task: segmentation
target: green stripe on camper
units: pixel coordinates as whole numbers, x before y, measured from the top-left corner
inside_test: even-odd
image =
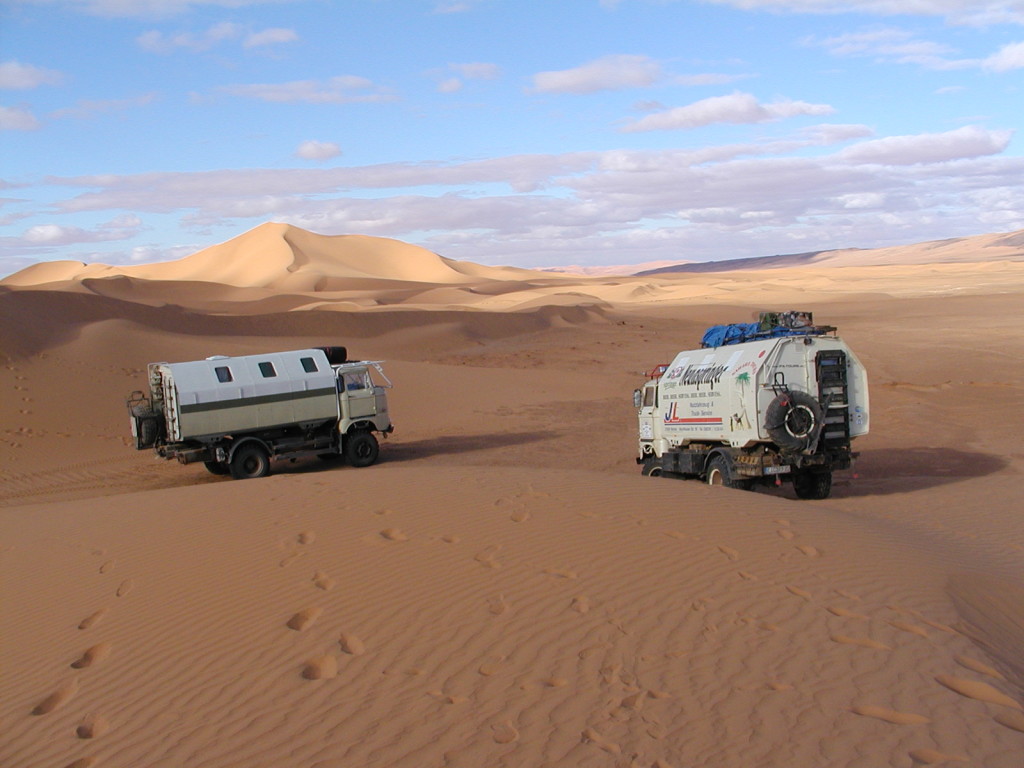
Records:
[[[327,396],[335,396],[336,390],[332,387],[296,392],[289,392],[276,394],[224,400],[195,404],[185,404],[180,407],[180,412],[184,415],[212,411],[263,405]]]

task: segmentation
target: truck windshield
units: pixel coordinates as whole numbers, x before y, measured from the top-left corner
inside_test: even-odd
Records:
[[[370,377],[368,371],[361,371],[363,372],[344,373],[344,381],[345,389],[350,392],[367,389],[371,387]]]

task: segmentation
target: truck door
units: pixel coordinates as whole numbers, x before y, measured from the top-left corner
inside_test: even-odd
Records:
[[[641,441],[652,441],[656,438],[655,426],[657,406],[657,382],[652,381],[646,383],[643,389],[639,391],[640,399],[638,416],[639,420],[639,437]]]
[[[341,382],[343,403],[347,404],[344,411],[349,419],[356,419],[376,415],[376,398],[369,372],[365,370],[343,373]]]

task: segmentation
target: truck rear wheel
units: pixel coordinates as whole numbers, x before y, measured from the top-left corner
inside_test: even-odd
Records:
[[[379,445],[377,439],[371,432],[363,431],[357,431],[348,436],[345,447],[345,456],[351,466],[356,467],[364,467],[369,466],[376,462],[379,454]]]
[[[229,468],[227,464],[217,461],[207,461],[203,464],[211,474],[218,475],[225,475],[229,473]]]
[[[718,454],[711,459],[708,465],[706,479],[707,484],[713,486],[719,486],[736,489],[747,490],[751,489],[751,481],[735,478],[732,463],[725,455]]]
[[[251,479],[263,477],[269,474],[270,459],[267,451],[259,445],[251,443],[239,448],[232,457],[229,465],[231,476],[235,479]]]
[[[810,500],[822,500],[828,498],[831,490],[832,472],[820,472],[806,473],[794,474],[793,481],[794,491],[798,498]]]

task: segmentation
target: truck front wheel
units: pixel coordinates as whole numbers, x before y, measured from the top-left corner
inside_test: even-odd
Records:
[[[749,490],[751,486],[751,481],[738,479],[734,476],[732,464],[726,456],[719,454],[713,457],[709,463],[707,469],[706,481],[708,485],[744,490]]]
[[[235,479],[251,479],[263,477],[269,474],[270,464],[269,456],[266,450],[257,444],[247,444],[239,448],[232,456],[229,467],[231,476]]]
[[[359,431],[348,436],[345,447],[345,456],[351,466],[356,467],[364,467],[369,466],[376,462],[379,454],[379,445],[375,436],[371,432]]]
[[[793,487],[798,498],[810,500],[822,500],[828,498],[831,490],[832,472],[797,473],[793,478]]]

